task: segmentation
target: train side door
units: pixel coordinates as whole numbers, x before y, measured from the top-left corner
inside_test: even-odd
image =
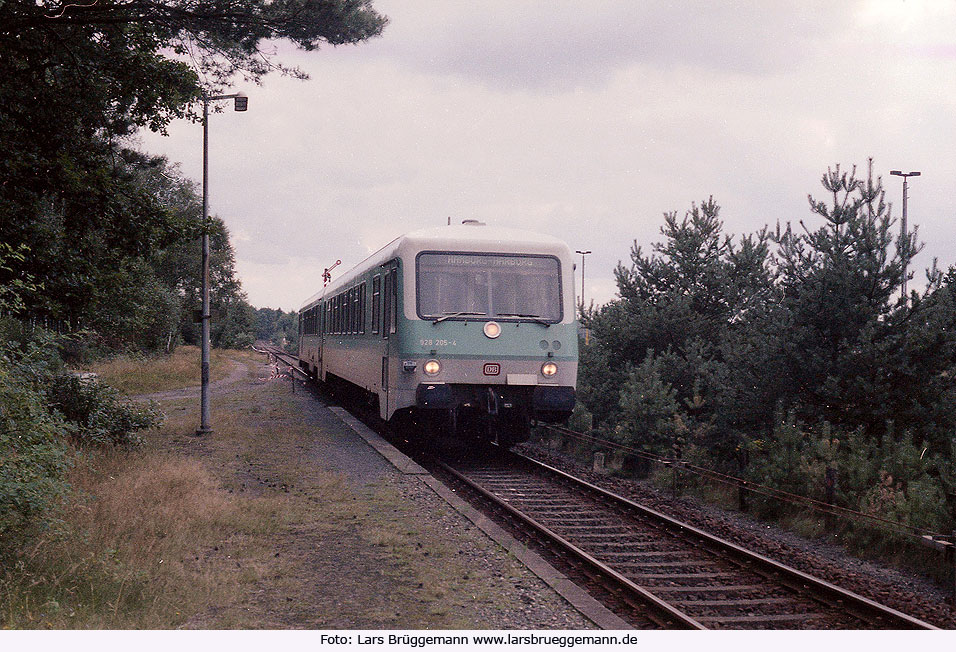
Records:
[[[392,264],[386,266],[381,277],[381,319],[378,324],[381,334],[382,343],[381,380],[382,392],[380,396],[384,399],[384,404],[380,406],[381,417],[387,418],[390,413],[391,384],[393,383],[391,364],[397,350],[394,335],[396,331],[397,295],[396,287],[397,283],[397,268]],[[375,288],[375,280],[379,278],[373,279],[373,296]]]

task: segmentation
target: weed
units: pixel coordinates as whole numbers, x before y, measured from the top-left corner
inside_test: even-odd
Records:
[[[171,354],[154,358],[147,358],[135,356],[119,356],[108,361],[85,365],[83,371],[94,372],[105,382],[123,393],[131,395],[162,391],[198,385],[200,381],[200,349],[194,346],[180,346]],[[225,351],[216,349],[211,352],[211,380],[220,380],[228,376],[233,368],[233,361],[240,361],[246,364],[252,364],[258,355],[251,351]]]
[[[226,493],[198,461],[152,452],[110,451],[88,459],[73,470],[69,479],[77,491],[73,500],[64,505],[58,527],[41,535],[32,546],[18,549],[0,577],[0,620],[5,628],[165,628],[178,626],[192,613],[235,598],[241,584],[255,579],[250,567],[238,578],[230,564],[209,552],[223,546],[242,551],[241,536],[264,531],[274,521],[281,506],[274,500],[239,500]]]

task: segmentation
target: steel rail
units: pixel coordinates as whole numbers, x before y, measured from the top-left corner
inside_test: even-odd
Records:
[[[662,513],[534,459],[518,453],[510,453],[522,461],[627,509],[653,519],[669,529],[691,536],[731,556],[760,566],[768,578],[779,583],[783,578],[787,586],[818,599],[824,598],[827,602],[865,621],[894,629],[919,629],[934,630],[938,628],[926,622],[821,579],[808,574],[675,519]]]
[[[266,353],[274,357],[278,360],[281,360],[283,364],[289,366],[293,373],[298,373],[307,379],[311,378],[308,373],[299,367],[298,363],[300,359],[296,356],[272,345],[268,345],[264,349],[260,350],[253,347],[255,351]]]
[[[447,472],[502,510],[580,561],[597,574],[607,577],[620,589],[635,597],[640,602],[658,613],[658,618],[650,618],[665,627],[701,630],[707,629],[704,625],[608,566],[541,523],[505,502],[445,462],[437,461],[443,470]]]

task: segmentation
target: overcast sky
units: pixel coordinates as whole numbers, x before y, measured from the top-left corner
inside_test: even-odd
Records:
[[[593,250],[586,263],[586,298],[604,302],[615,297],[613,270],[618,261],[628,261],[634,239],[647,250],[659,239],[663,212],[684,211],[712,195],[720,206],[726,232],[738,235],[788,221],[820,225],[807,209],[809,192],[825,199],[819,179],[834,164],[864,172],[870,156],[898,216],[902,205],[902,179],[888,175],[890,168],[923,172],[909,184],[908,216],[927,245],[917,260],[917,285],[935,256],[944,269],[956,263],[956,217],[952,208],[956,167],[953,121],[956,114],[956,2],[903,0],[766,2],[716,2],[376,0],[375,7],[391,19],[382,37],[363,44],[304,53],[278,43],[278,61],[300,67],[312,77],[304,82],[272,75],[260,86],[236,85],[250,96],[249,112],[213,114],[210,119],[210,205],[232,231],[239,275],[252,305],[295,309],[321,286],[321,270],[339,258],[345,270],[405,231],[469,218],[556,235],[575,249]],[[168,137],[145,133],[141,146],[181,163],[184,175],[201,181],[202,126],[181,121],[171,126]]]

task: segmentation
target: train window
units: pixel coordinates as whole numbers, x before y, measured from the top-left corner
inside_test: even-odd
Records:
[[[360,322],[359,325],[359,333],[365,334],[366,330],[366,312],[367,304],[366,300],[367,294],[367,285],[364,281],[360,286],[359,307]]]
[[[372,333],[378,333],[379,329],[381,304],[381,276],[376,274],[373,278],[372,287],[372,302],[371,327]]]
[[[340,296],[336,295],[333,299],[333,309],[334,329],[334,333],[338,335],[341,331],[340,324]]]
[[[356,286],[353,290],[352,313],[352,332],[358,334],[361,329],[361,320],[362,316],[360,294],[361,296],[361,290],[360,286]]]
[[[534,318],[552,322],[559,322],[563,316],[560,287],[560,269],[558,259],[552,256],[534,255],[499,255],[468,253],[421,253],[417,261],[417,303],[419,315],[424,318],[483,316],[510,319]]]
[[[383,305],[382,328],[382,334],[383,338],[388,338],[390,331],[392,308],[392,289],[393,278],[390,272],[384,277],[384,296]]]
[[[345,334],[345,308],[344,293],[340,293],[338,296],[339,324],[338,328],[339,334]]]
[[[357,286],[352,289],[352,310],[351,329],[354,334],[358,333],[359,329],[360,314],[359,313],[359,287]]]
[[[389,274],[390,283],[391,287],[389,292],[388,301],[391,306],[390,315],[388,322],[390,333],[396,333],[397,311],[398,313],[397,293],[397,269],[393,268]]]

